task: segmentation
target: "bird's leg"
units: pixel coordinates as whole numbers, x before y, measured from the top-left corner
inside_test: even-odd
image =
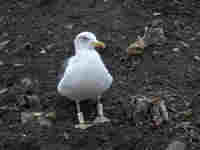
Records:
[[[77,113],[79,124],[75,125],[75,128],[86,129],[91,126],[93,125],[91,124],[86,124],[84,118],[84,116],[80,109],[80,105],[78,101],[76,101],[76,105]]]
[[[103,109],[103,105],[100,100],[101,99],[100,95],[97,99],[97,115],[98,115],[94,121],[94,123],[99,123],[110,122],[110,118],[109,120],[108,118],[104,116]]]
[[[80,109],[80,105],[79,102],[76,101],[76,106],[77,112],[78,120],[80,124],[84,124],[85,120],[84,122],[84,118],[83,114]]]

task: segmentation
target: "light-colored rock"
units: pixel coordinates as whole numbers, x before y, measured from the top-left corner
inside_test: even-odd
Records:
[[[200,61],[200,56],[196,56],[198,55],[194,56],[194,58],[196,61]]]
[[[165,150],[185,150],[186,145],[185,144],[185,143],[178,141],[174,141],[170,144],[169,144],[167,149]]]
[[[154,11],[153,16],[160,16],[162,14],[159,12],[155,12]]]
[[[4,64],[4,62],[0,60],[0,66],[3,66]]]
[[[3,50],[5,47],[10,41],[11,40],[7,40],[0,43],[0,50]]]
[[[5,88],[0,90],[0,94],[3,94],[7,92],[8,90],[9,89]]]
[[[179,52],[181,50],[178,48],[173,48],[172,51],[175,52]]]

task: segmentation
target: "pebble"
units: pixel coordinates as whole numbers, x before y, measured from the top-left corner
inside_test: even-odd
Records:
[[[180,41],[180,42],[185,48],[189,48],[191,46],[189,44],[183,41]]]
[[[165,121],[169,121],[169,115],[164,101],[161,101],[160,103],[160,107],[162,114],[162,116]]]
[[[47,51],[48,50],[52,49],[55,45],[54,44],[50,44],[46,46]]]
[[[5,17],[3,16],[1,16],[0,19],[0,23],[3,23]]]
[[[200,36],[200,32],[197,32],[196,35],[199,36]]]
[[[4,62],[0,60],[0,66],[3,66],[4,64]]]
[[[155,12],[154,11],[153,16],[160,16],[162,14],[159,12]]]
[[[32,94],[34,95],[27,95],[26,97],[28,100],[26,103],[32,107],[36,108],[40,108],[41,107],[40,102],[40,98],[36,95]]]
[[[69,134],[66,132],[65,131],[63,135],[66,141],[67,140],[69,139]]]
[[[25,48],[26,50],[31,50],[33,48],[33,45],[30,42],[27,42],[23,45],[23,48]],[[21,39],[22,37],[20,37]],[[21,36],[21,35],[20,35]]]
[[[182,142],[178,141],[175,141],[170,144],[169,145],[167,149],[165,150],[185,150],[186,145]]]
[[[46,52],[43,48],[40,52],[41,54],[45,54]]]
[[[175,52],[179,52],[181,50],[178,48],[173,48],[172,51]]]
[[[194,122],[197,127],[200,127],[200,120],[198,119],[196,119],[195,122]]]
[[[159,57],[163,56],[163,52],[155,50],[154,49],[153,54],[154,56],[158,56]]]
[[[197,38],[193,37],[188,40],[192,41],[195,41],[196,39]]]
[[[74,26],[73,24],[68,24],[64,26],[65,29],[72,30]]]
[[[3,32],[1,36],[3,37],[7,37],[8,35],[8,33],[4,32],[4,34]]]
[[[0,90],[0,94],[3,94],[7,92],[8,90],[9,89],[5,88]]]
[[[39,116],[38,121],[41,126],[50,127],[52,125],[51,121],[42,117],[40,117]]]
[[[23,124],[34,121],[38,122],[41,126],[50,127],[52,125],[51,121],[47,119],[44,117],[42,112],[21,112],[21,120],[22,124]]]
[[[32,79],[27,78],[23,78],[21,81],[22,85],[26,86],[24,87],[29,87],[33,84],[31,80]]]
[[[27,123],[28,121],[33,120],[33,115],[29,112],[21,112],[21,120],[23,124]]]
[[[24,64],[12,64],[16,67],[24,66]]]
[[[7,40],[0,43],[0,50],[4,49],[6,45],[11,41],[9,40]]]
[[[194,56],[194,59],[198,61],[200,61],[200,56],[196,56],[198,55]]]

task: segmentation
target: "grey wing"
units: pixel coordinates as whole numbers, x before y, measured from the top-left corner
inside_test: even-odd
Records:
[[[66,58],[63,62],[63,63],[60,70],[58,75],[58,79],[61,80],[63,76],[65,71],[69,64],[70,58]]]
[[[61,80],[64,75],[64,74],[66,70],[70,64],[73,64],[79,60],[75,58],[77,57],[75,56],[71,56],[70,58],[66,58],[63,62],[63,63],[58,75],[58,78]]]

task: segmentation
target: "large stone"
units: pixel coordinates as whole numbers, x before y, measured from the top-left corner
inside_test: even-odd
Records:
[[[185,144],[185,143],[178,141],[174,141],[170,144],[169,144],[167,149],[165,150],[185,150],[186,145]]]

